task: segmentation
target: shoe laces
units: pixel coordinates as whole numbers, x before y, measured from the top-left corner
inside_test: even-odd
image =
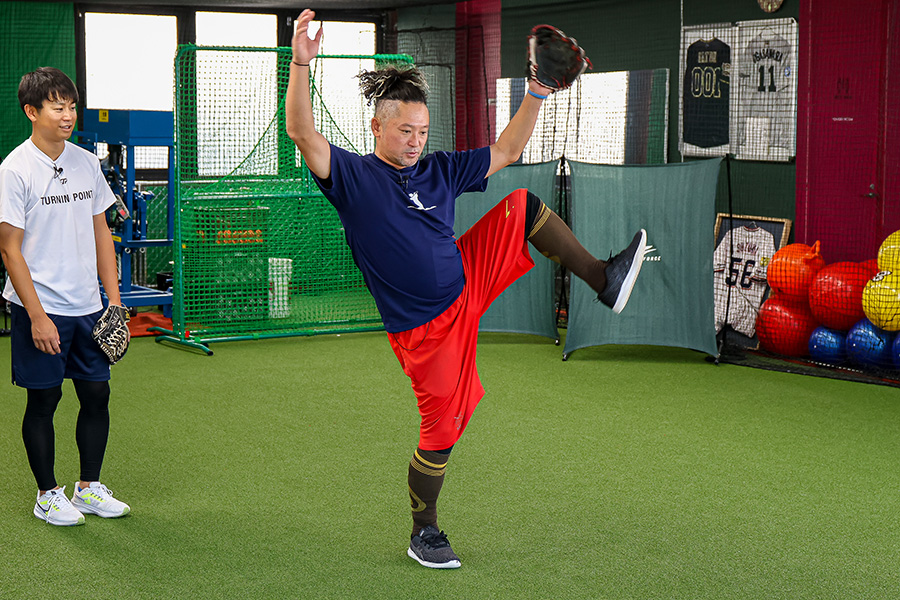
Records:
[[[627,247],[617,254],[613,255],[611,250],[609,257],[606,262],[611,263],[616,261],[622,257],[628,252],[629,248]],[[635,253],[632,254],[632,256],[636,254],[641,251],[645,253],[655,250],[653,246],[649,244],[645,244],[635,249]]]
[[[57,490],[49,490],[48,510],[51,510],[55,508],[58,510],[64,510],[71,505],[69,499],[64,495],[65,488],[64,486]]]
[[[99,483],[95,486],[91,486],[82,489],[82,492],[89,491],[100,497],[105,500],[109,499],[113,497],[112,491],[107,488],[104,484]]]
[[[429,529],[423,531],[420,535],[423,543],[435,549],[443,548],[450,546],[447,536],[443,530],[439,531],[435,529]]]

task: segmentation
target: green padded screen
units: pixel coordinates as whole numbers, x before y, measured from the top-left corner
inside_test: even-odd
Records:
[[[529,250],[536,266],[513,284],[496,299],[480,321],[480,331],[525,333],[545,336],[554,339],[558,338],[554,301],[554,276],[557,264],[542,256],[529,244]],[[455,230],[458,236],[462,234],[509,193],[520,188],[526,188],[543,200],[548,207],[555,210],[554,185],[559,161],[530,165],[510,165],[490,177],[486,191],[482,193],[467,193],[460,196],[456,204]]]
[[[628,245],[636,231],[643,228],[647,231],[647,244],[653,247],[647,254],[630,300],[622,313],[617,315],[595,300],[597,295],[580,279],[572,278],[568,329],[564,352],[567,356],[576,349],[602,344],[643,344],[692,348],[716,356],[712,262],[714,246],[714,199],[721,158],[660,166],[603,166],[572,162],[572,230],[589,251],[601,258],[617,253]]]

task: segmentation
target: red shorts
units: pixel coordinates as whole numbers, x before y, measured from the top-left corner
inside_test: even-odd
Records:
[[[433,320],[412,330],[388,334],[391,345],[405,373],[410,377],[421,417],[419,448],[425,450],[442,450],[453,446],[461,435],[484,392],[476,368],[476,351],[479,321],[490,305],[505,289],[534,266],[525,240],[524,227],[527,191],[520,188],[502,200],[456,241],[461,253],[466,281],[463,291],[453,305]]]

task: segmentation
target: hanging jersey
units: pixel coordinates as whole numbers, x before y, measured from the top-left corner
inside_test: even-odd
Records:
[[[22,253],[30,272],[39,299],[46,313],[67,316],[83,316],[100,310],[102,306],[99,290],[93,216],[102,213],[116,201],[101,171],[97,156],[69,142],[55,162],[28,139],[11,152],[0,166],[0,220],[24,231]],[[9,279],[4,289],[3,297],[19,305],[23,304]]]
[[[699,40],[690,45],[687,50],[683,86],[683,142],[704,148],[714,147],[729,143],[729,107],[731,60],[731,47],[717,38],[710,41]]]
[[[726,322],[736,330],[749,337],[754,337],[756,320],[762,299],[767,287],[766,273],[768,264],[775,252],[774,240],[771,233],[759,227],[752,228],[742,225],[726,233],[714,252],[715,327],[718,332]]]
[[[484,191],[487,184],[486,174],[490,165],[490,148],[484,148],[462,152],[433,152],[410,167],[398,169],[386,163],[373,154],[362,156],[331,145],[331,176],[326,181],[313,176],[323,193],[336,209],[343,225],[348,246],[381,315],[387,332],[401,332],[423,325],[446,310],[461,293],[465,280],[462,263],[453,228],[456,198],[464,192]]]
[[[750,155],[765,158],[776,149],[782,149],[776,154],[786,156],[794,154],[795,136],[795,99],[792,92],[792,80],[795,76],[791,46],[786,39],[773,30],[767,28],[751,40],[743,51],[740,63],[740,90],[741,100],[738,112],[739,132],[739,145]]]

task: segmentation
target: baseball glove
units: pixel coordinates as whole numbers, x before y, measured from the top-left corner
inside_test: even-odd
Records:
[[[592,65],[584,51],[573,38],[568,37],[557,28],[547,25],[538,25],[533,28],[529,37],[528,70],[529,78],[554,91],[558,91],[570,87],[584,71]]]
[[[93,328],[92,333],[94,339],[109,359],[110,364],[115,364],[125,355],[130,341],[130,334],[127,324],[129,317],[127,309],[122,306],[109,304]]]

